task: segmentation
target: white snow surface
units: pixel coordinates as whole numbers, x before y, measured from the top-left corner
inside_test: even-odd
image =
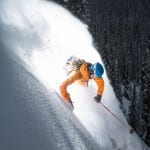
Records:
[[[102,99],[102,103],[108,107],[114,113],[127,125],[125,126],[115,118],[100,104],[95,103],[93,98],[96,94],[96,87],[94,82],[90,81],[88,87],[73,85],[69,86],[68,90],[71,94],[72,102],[73,100],[75,108],[72,112],[71,108],[63,101],[59,95],[59,86],[66,77],[63,71],[63,66],[67,58],[72,55],[76,56],[91,62],[99,62],[103,64],[101,58],[93,44],[93,40],[91,35],[88,31],[88,27],[75,17],[68,11],[60,6],[52,2],[36,0],[1,0],[0,5],[0,42],[1,46],[0,51],[0,64],[1,68],[0,77],[0,132],[0,149],[6,150],[10,149],[19,150],[35,150],[59,149],[64,150],[92,150],[106,150],[147,150],[149,149],[139,137],[136,133],[129,134],[127,126],[129,126],[119,106],[119,103],[109,82],[106,71],[104,75],[105,85],[105,89]]]

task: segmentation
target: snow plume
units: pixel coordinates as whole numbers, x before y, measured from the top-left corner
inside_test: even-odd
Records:
[[[22,60],[26,65],[25,66],[35,76],[49,89],[57,90],[59,94],[59,85],[66,77],[62,69],[66,59],[72,55],[76,56],[91,62],[99,62],[103,64],[102,60],[94,46],[92,37],[88,31],[87,26],[80,21],[63,8],[52,2],[36,0],[22,1],[24,0],[1,0],[0,5],[0,19],[1,33],[0,42],[9,49],[8,53],[18,62],[22,64]],[[129,134],[128,129],[119,121],[115,118],[100,104],[95,103],[93,98],[96,94],[96,87],[94,82],[90,81],[88,87],[82,87],[75,85],[73,85],[68,88],[75,106],[74,113],[100,146],[104,148],[117,150],[141,150],[146,149],[143,143],[136,134]],[[119,103],[115,96],[115,95],[105,72],[104,76],[105,84],[105,90],[102,98],[102,102],[127,124],[125,117],[119,107]]]

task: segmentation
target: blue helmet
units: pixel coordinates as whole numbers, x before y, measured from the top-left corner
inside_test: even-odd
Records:
[[[104,72],[104,70],[103,66],[99,63],[94,63],[96,64],[92,64],[89,69],[90,72],[94,74],[95,77],[100,78],[101,78]]]

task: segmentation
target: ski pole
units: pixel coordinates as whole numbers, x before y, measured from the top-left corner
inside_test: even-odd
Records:
[[[102,103],[100,102],[101,105],[113,116],[119,121],[121,122],[123,126],[127,128],[130,134],[132,134],[134,132],[133,128],[131,128],[124,123],[122,119],[121,119],[116,115],[107,107]]]

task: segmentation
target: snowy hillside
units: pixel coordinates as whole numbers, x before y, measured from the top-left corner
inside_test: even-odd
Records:
[[[21,66],[8,57],[3,51],[1,51],[0,60],[0,66],[1,70],[0,75],[0,94],[1,98],[0,103],[0,150],[42,150],[50,150],[48,149],[57,150],[63,149],[65,150],[77,148],[78,149],[98,149],[98,146],[77,119],[70,111],[67,107],[65,107],[56,94],[49,91],[34,77]]]
[[[77,149],[77,150],[82,149],[89,150],[94,149],[135,150],[147,150],[149,149],[140,139],[136,134],[129,134],[126,120],[119,107],[119,103],[115,96],[106,74],[104,74],[105,84],[105,91],[102,100],[103,103],[122,119],[126,126],[125,126],[104,109],[101,105],[94,102],[93,97],[96,93],[94,82],[89,82],[89,87],[81,87],[74,85],[69,88],[75,108],[73,112],[62,100],[58,95],[59,91],[59,85],[65,77],[62,69],[65,61],[70,55],[75,55],[92,62],[98,61],[102,63],[101,58],[92,44],[92,38],[90,34],[87,30],[87,26],[82,23],[68,12],[66,10],[55,4],[44,1],[33,0],[28,2],[14,0],[10,2],[9,0],[2,0],[0,4],[1,13],[0,16],[0,42],[1,46],[0,51],[0,97],[1,95],[0,106],[0,133],[1,131],[0,140],[0,149],[6,150],[11,149],[17,150],[24,149],[35,150],[58,149],[64,150]]]

